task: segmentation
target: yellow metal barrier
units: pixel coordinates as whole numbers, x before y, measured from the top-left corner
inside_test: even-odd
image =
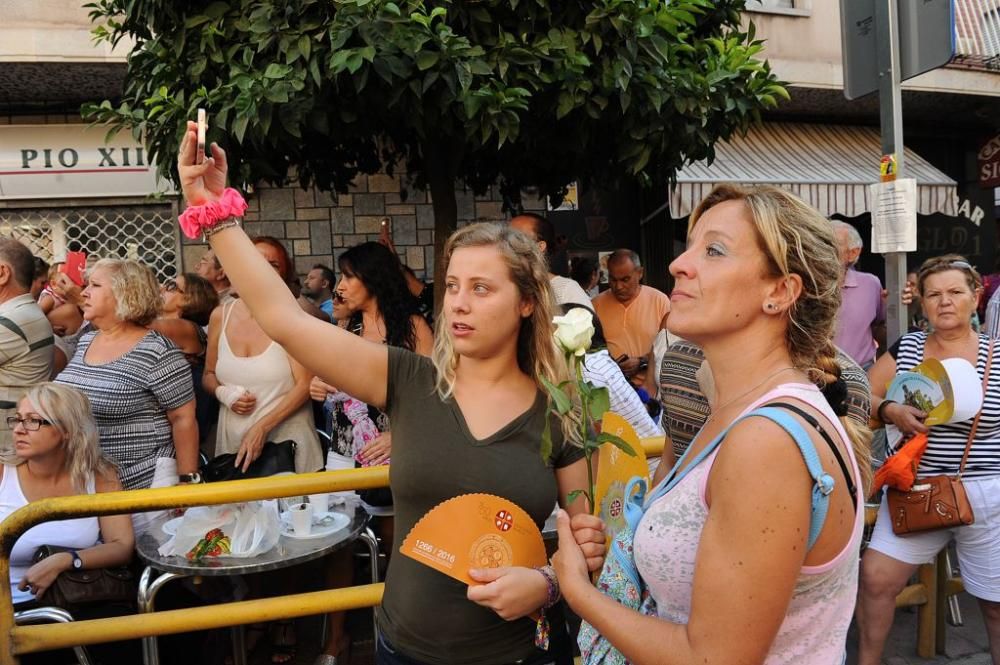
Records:
[[[292,618],[374,606],[381,601],[384,585],[380,583],[347,588],[175,610],[159,611],[155,613],[58,624],[45,624],[16,627],[12,637],[13,651],[17,654],[129,639],[145,636],[162,635],[218,628],[284,618]]]
[[[15,626],[10,588],[9,556],[16,539],[30,528],[42,522],[97,515],[125,514],[173,508],[223,504],[292,496],[388,486],[388,466],[215,483],[43,499],[18,509],[0,524],[0,635],[9,636],[9,648],[0,648],[0,665],[17,665],[21,654],[69,646],[190,631],[198,628],[221,627],[376,605],[381,597],[382,585],[371,585],[190,609],[62,624]]]
[[[76,622],[70,624],[14,625],[10,580],[9,556],[15,542],[28,529],[42,522],[81,517],[120,514],[229,503],[388,486],[388,466],[204,484],[43,499],[18,509],[0,524],[0,635],[9,636],[8,648],[0,648],[0,665],[19,665],[19,655],[60,648],[225,627],[374,606],[382,600],[383,584],[377,584],[178,610]],[[647,457],[658,456],[664,448],[664,437],[654,437],[641,440]]]

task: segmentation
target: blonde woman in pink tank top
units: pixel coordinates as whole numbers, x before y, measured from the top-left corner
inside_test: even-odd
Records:
[[[829,405],[820,389],[836,385],[840,378],[832,338],[843,268],[829,222],[795,196],[774,187],[744,188],[722,184],[714,189],[691,216],[687,250],[669,266],[675,281],[669,331],[702,346],[714,376],[713,412],[677,469],[681,480],[646,508],[631,545],[642,585],[656,602],[655,617],[625,607],[590,584],[584,558],[565,515],[559,515],[560,548],[553,560],[564,599],[621,654],[614,662],[673,664],[708,663],[841,665],[855,598],[865,479],[858,469],[868,469],[868,433],[843,418],[842,404]],[[746,412],[779,402],[793,405],[809,416],[794,415],[809,435],[823,471],[834,480],[826,515],[812,547],[808,546],[815,483],[793,438],[772,420],[754,416],[736,423],[713,452],[699,459],[698,453]],[[654,484],[676,463],[668,445]]]

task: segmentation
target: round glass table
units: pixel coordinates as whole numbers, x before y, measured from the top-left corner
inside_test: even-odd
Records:
[[[251,558],[223,557],[207,557],[196,562],[180,556],[162,556],[158,549],[171,538],[163,529],[163,525],[170,519],[169,515],[164,515],[150,523],[145,532],[136,539],[136,549],[138,556],[146,565],[139,581],[138,596],[138,612],[143,613],[153,612],[155,597],[165,584],[175,579],[217,576],[226,577],[258,573],[290,567],[322,557],[359,540],[366,545],[372,564],[372,583],[378,583],[378,546],[376,538],[369,526],[369,515],[357,500],[348,500],[347,503],[332,507],[331,511],[345,514],[351,519],[347,526],[328,535],[306,539],[281,536],[276,546],[264,553]],[[233,626],[232,631],[233,665],[246,665],[246,659],[243,626]],[[159,665],[157,637],[143,638],[143,658],[145,665]]]

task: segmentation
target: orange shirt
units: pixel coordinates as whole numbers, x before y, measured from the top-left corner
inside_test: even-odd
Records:
[[[610,354],[614,359],[626,354],[631,357],[646,357],[652,348],[655,337],[660,329],[660,324],[670,309],[670,303],[667,295],[652,287],[641,284],[639,294],[626,306],[618,301],[610,290],[604,292],[595,297],[592,302],[601,323]],[[644,381],[645,373],[643,372],[635,376],[634,382]]]

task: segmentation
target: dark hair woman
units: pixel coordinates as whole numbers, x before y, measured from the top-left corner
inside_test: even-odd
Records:
[[[359,326],[368,331],[363,337],[429,355],[432,345],[432,335],[430,329],[418,314],[415,301],[408,289],[396,255],[384,245],[374,242],[367,242],[348,249],[339,259],[338,264],[342,276],[336,287],[336,294],[352,312],[349,327],[352,331]]]
[[[366,242],[349,249],[338,259],[338,266],[342,276],[336,287],[334,297],[336,310],[348,313],[346,329],[372,342],[406,349],[429,357],[433,344],[432,331],[418,311],[417,303],[408,288],[396,253],[377,242]],[[329,431],[333,444],[332,453],[368,466],[388,463],[392,445],[389,418],[384,411],[360,401],[341,391],[337,391],[319,379],[314,379],[310,390],[313,397],[324,401],[329,417]],[[362,492],[361,497],[370,513],[379,517],[379,532],[385,542],[391,542],[393,529],[392,495],[387,488]],[[344,613],[330,613],[330,635],[325,654],[335,659],[349,641],[344,633]],[[350,563],[341,556],[331,561],[329,583],[332,587],[349,585]]]

